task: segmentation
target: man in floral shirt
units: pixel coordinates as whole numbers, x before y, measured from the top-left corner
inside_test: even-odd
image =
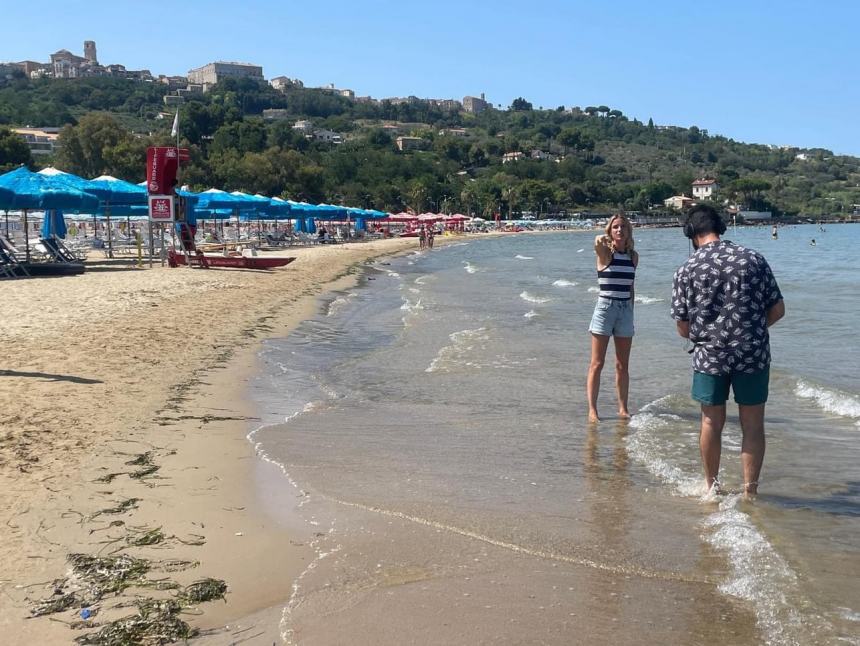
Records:
[[[671,314],[676,321],[679,334],[693,342],[693,373],[692,397],[701,404],[702,413],[700,447],[708,489],[718,485],[722,433],[726,416],[726,404],[730,387],[738,404],[743,437],[741,456],[745,494],[755,495],[765,451],[764,412],[768,394],[770,355],[768,328],[784,316],[785,310],[781,292],[766,260],[757,252],[720,239],[727,226],[713,207],[699,203],[689,209],[683,231],[692,242],[695,252],[674,274]]]

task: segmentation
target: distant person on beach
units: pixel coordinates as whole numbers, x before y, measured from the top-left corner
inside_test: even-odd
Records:
[[[692,396],[701,406],[700,450],[708,489],[719,491],[719,471],[721,455],[721,436],[726,418],[726,404],[730,387],[738,406],[743,438],[741,452],[744,494],[756,495],[765,451],[764,411],[768,396],[770,353],[768,328],[784,317],[785,309],[782,295],[766,259],[757,252],[720,239],[727,227],[714,208],[703,203],[690,207],[684,226],[684,235],[691,240],[695,251],[674,274],[671,313],[680,335],[693,343],[691,351],[693,367]]]
[[[810,246],[816,246],[816,241],[813,237],[810,242]]]
[[[639,258],[634,248],[632,225],[623,214],[615,214],[605,227],[605,234],[597,236],[595,242],[596,263],[599,287],[598,299],[589,328],[591,335],[591,358],[587,379],[588,417],[590,422],[599,421],[597,406],[601,375],[610,338],[614,338],[616,385],[619,417],[628,418],[629,360],[634,332],[634,319],[633,315],[635,271]]]
[[[432,249],[434,245],[434,241],[435,233],[434,227],[431,226],[427,228],[426,235],[426,244],[429,249]]]
[[[778,232],[777,227],[775,224],[772,228],[772,237],[774,240],[778,239]]]

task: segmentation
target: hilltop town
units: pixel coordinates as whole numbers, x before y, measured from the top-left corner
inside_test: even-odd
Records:
[[[318,202],[346,203],[389,210],[457,210],[474,214],[531,215],[538,217],[621,208],[646,215],[681,209],[694,200],[713,200],[732,212],[752,218],[790,215],[804,217],[852,217],[860,211],[860,160],[825,150],[739,143],[701,128],[645,123],[609,106],[536,107],[520,96],[507,107],[492,104],[482,93],[461,98],[373,97],[330,85],[310,89],[299,79],[280,75],[267,80],[261,65],[216,60],[188,71],[187,76],[169,76],[99,62],[95,41],[87,40],[80,57],[64,48],[50,55],[50,62],[21,61],[0,64],[0,170],[22,163],[34,166],[57,164],[80,175],[108,173],[135,181],[142,171],[139,156],[146,145],[167,142],[175,114],[180,113],[178,136],[193,152],[186,180],[200,188],[214,185]],[[103,137],[99,155],[86,154],[92,136]]]

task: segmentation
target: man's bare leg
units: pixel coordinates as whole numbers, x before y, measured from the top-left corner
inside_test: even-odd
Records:
[[[592,333],[591,354],[591,359],[587,379],[587,396],[589,409],[588,416],[589,422],[594,422],[599,421],[597,406],[597,401],[599,392],[601,375],[605,360],[605,358],[610,336],[600,335]]]
[[[739,405],[739,417],[743,435],[741,455],[741,459],[744,483],[744,494],[751,496],[756,496],[759,478],[764,458],[766,445],[764,427],[764,420],[765,404],[757,405]]]
[[[619,416],[623,418],[630,418],[628,408],[629,374],[629,361],[633,339],[630,337],[621,337],[615,336],[614,338],[616,361],[615,360],[616,380],[616,386],[618,402],[618,408]]]
[[[721,456],[721,435],[726,419],[726,405],[712,406],[701,404],[702,414],[700,436],[700,449],[707,487],[709,492],[718,478]]]

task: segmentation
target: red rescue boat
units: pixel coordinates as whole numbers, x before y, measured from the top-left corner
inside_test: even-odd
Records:
[[[262,269],[266,270],[287,265],[294,261],[297,257],[248,256],[237,254],[233,255],[213,254],[205,254],[199,251],[192,255],[192,265],[205,268],[224,267],[229,268]],[[170,267],[175,267],[188,264],[188,258],[184,253],[171,249],[168,252],[168,263]]]

